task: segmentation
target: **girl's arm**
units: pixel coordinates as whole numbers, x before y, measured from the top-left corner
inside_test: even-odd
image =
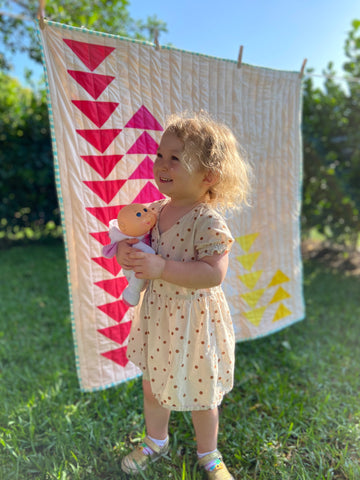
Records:
[[[225,277],[228,266],[228,254],[215,254],[211,256],[204,256],[200,261],[182,262],[164,259],[160,256],[133,251],[129,254],[129,258],[132,262],[132,267],[136,274],[136,278],[151,279],[160,279],[183,287],[196,289],[213,287],[221,284]]]

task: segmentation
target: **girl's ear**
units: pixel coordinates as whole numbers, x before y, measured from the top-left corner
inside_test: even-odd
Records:
[[[219,173],[215,172],[207,171],[204,176],[203,181],[208,187],[210,187],[216,184],[219,180]]]

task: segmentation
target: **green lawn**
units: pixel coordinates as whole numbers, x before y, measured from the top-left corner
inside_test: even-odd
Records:
[[[360,279],[328,270],[322,265],[305,264],[306,320],[269,337],[237,345],[235,387],[223,402],[219,446],[235,479],[277,480],[284,479],[360,479]],[[74,360],[63,248],[60,244],[38,245],[0,250],[0,480],[56,479],[107,480],[128,478],[120,470],[120,458],[143,433],[141,385],[139,379],[105,391],[93,393],[81,393],[78,386]],[[168,457],[137,478],[158,479],[204,479],[203,475],[196,467],[195,446],[189,414],[173,413],[171,424],[172,449]]]

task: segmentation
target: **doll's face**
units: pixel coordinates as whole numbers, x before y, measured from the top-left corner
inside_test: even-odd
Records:
[[[118,222],[119,229],[126,235],[137,237],[146,234],[155,224],[157,219],[156,214],[149,209],[145,205],[139,204],[131,204],[122,208],[119,213],[117,218]]]

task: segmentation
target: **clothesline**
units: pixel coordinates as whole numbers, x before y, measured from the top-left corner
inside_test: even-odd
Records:
[[[306,73],[305,71],[304,76],[307,77],[313,77],[330,79],[344,81],[359,83],[360,83],[360,79],[359,77],[345,76],[340,76],[328,74],[322,74]]]

